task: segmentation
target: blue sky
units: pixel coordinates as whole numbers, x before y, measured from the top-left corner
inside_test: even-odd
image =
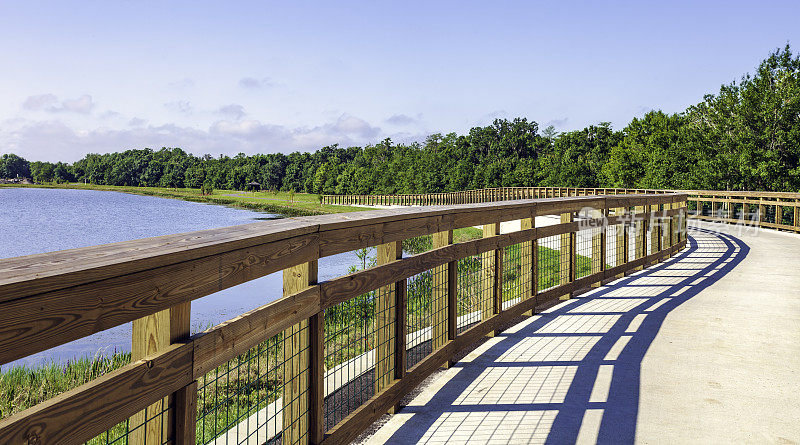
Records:
[[[608,120],[616,129],[653,108],[676,113],[752,70],[769,52],[790,42],[800,48],[800,2],[569,2],[383,2],[235,2],[127,1],[55,2],[0,0],[0,152],[15,152],[31,160],[73,161],[90,152],[111,152],[129,148],[179,146],[196,155],[309,151],[328,144],[361,145],[389,137],[398,142],[421,140],[431,132],[463,132],[498,118],[524,117],[563,132]]]

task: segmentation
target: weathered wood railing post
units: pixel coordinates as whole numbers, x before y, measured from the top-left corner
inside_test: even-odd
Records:
[[[657,217],[653,217],[654,213],[656,215],[659,210],[660,206],[658,205],[650,205],[649,208],[651,215],[648,222],[650,237],[651,253],[655,253],[661,250],[660,244],[659,239],[660,241],[660,225],[659,221]],[[654,264],[660,260],[656,259],[653,263]]]
[[[627,213],[624,207],[614,208],[614,215],[623,218],[615,227],[615,233],[616,241],[615,239],[616,255],[616,267],[626,263],[627,259],[627,227],[625,219]],[[624,273],[620,272],[616,277],[623,277]]]
[[[576,247],[575,232],[565,233],[560,235],[560,277],[559,284],[564,285],[573,281],[575,274],[575,253]],[[574,217],[572,212],[561,214],[561,223],[569,223],[574,221]],[[558,297],[562,300],[572,298],[573,292]]]
[[[644,220],[637,220],[633,227],[635,239],[635,259],[643,258],[645,256],[646,238],[646,228]],[[645,206],[635,206],[635,215],[637,219],[642,218],[645,211]],[[635,267],[635,270],[643,270],[645,265]]]
[[[402,361],[403,370],[397,369],[399,361],[397,355],[399,350],[405,351],[404,335],[399,337],[398,332],[405,332],[405,309],[398,303],[399,289],[404,287],[405,279],[402,284],[393,283],[378,290],[376,302],[376,332],[377,336],[375,364],[375,390],[376,394],[388,386],[394,379],[402,377],[404,370],[404,361]],[[377,249],[378,265],[388,264],[402,259],[402,242],[398,241],[379,245]],[[399,328],[402,323],[403,329]]]
[[[168,396],[130,417],[128,443],[134,445],[162,444],[171,431],[180,430],[184,441],[189,432],[185,431],[191,421],[191,439],[193,440],[194,426],[193,419],[195,414],[186,412],[195,407],[192,397],[196,398],[196,381],[175,393],[173,399],[179,406],[181,412],[170,413]],[[190,324],[190,303],[186,302],[141,318],[132,322],[132,340],[131,357],[132,361],[160,352],[172,343],[185,339],[189,336]]]
[[[522,243],[521,248],[521,270],[529,273],[528,279],[523,279],[522,293],[523,299],[536,298],[538,291],[538,240],[531,241]],[[530,218],[525,218],[521,220],[521,230],[527,230],[535,228],[535,210],[533,210]],[[532,309],[523,313],[523,315],[532,316],[535,310]],[[522,273],[524,278],[525,272]]]
[[[309,320],[305,320],[283,331],[283,393],[282,397],[283,407],[283,423],[282,440],[288,443],[305,443],[309,441],[309,411],[310,355],[310,333]],[[317,283],[317,261],[313,261],[283,270],[283,293],[285,297],[301,291]]]
[[[449,276],[450,262],[437,267],[433,271],[432,308],[432,344],[433,350],[437,350],[445,344],[449,337]],[[449,230],[447,231],[439,232],[432,234],[432,248],[435,249],[447,246],[453,243],[453,232]]]
[[[591,273],[599,272],[604,270],[605,258],[604,252],[605,240],[605,230],[604,223],[601,222],[599,227],[592,226],[592,260]],[[598,218],[602,220],[605,214],[604,209],[592,209],[588,217],[592,219]],[[602,279],[597,282],[592,284],[592,287],[599,287],[602,283]]]
[[[481,317],[482,321],[491,318],[494,314],[499,313],[500,307],[497,303],[498,298],[498,294],[501,294],[500,281],[500,268],[502,264],[501,258],[502,250],[491,250],[481,254],[482,258],[483,282],[481,289]],[[483,238],[500,235],[500,223],[490,223],[483,226]],[[495,332],[490,332],[488,336],[494,336]]]

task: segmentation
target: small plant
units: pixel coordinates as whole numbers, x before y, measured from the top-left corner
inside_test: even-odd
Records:
[[[320,208],[322,207],[324,198],[322,194],[317,194],[317,199],[319,203]]]
[[[287,204],[290,208],[294,202],[295,192],[294,188],[288,191],[288,199]]]

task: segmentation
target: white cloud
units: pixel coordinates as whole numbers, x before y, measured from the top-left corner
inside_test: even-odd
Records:
[[[411,124],[417,122],[419,116],[416,118],[403,114],[395,114],[386,119],[386,122],[390,124],[402,126]]]
[[[36,121],[15,119],[4,121],[0,127],[0,147],[31,160],[60,161],[74,162],[89,153],[108,153],[133,148],[179,147],[197,155],[207,154],[266,153],[316,150],[324,146],[333,144],[348,145],[373,143],[380,139],[381,130],[360,118],[345,114],[339,116],[335,121],[311,128],[303,127],[292,128],[281,125],[269,124],[252,119],[220,120],[213,123],[206,130],[169,124],[159,125],[147,125],[147,120],[136,118],[129,119],[127,128],[121,129],[100,128],[89,130],[77,130],[58,120]]]
[[[28,97],[22,106],[24,109],[32,111],[44,111],[53,113],[64,112],[72,112],[82,114],[88,114],[93,109],[95,105],[90,95],[83,95],[74,99],[67,99],[60,101],[57,96],[51,93],[37,95]]]
[[[246,113],[243,106],[238,104],[228,104],[230,105],[223,106],[218,109],[216,113],[238,120],[246,115]]]
[[[192,114],[193,110],[193,106],[191,104],[188,100],[177,100],[179,101],[168,102],[163,104],[165,108],[183,114],[188,115]]]
[[[183,89],[193,87],[195,84],[194,79],[187,77],[171,82],[167,84],[168,88],[173,89]]]
[[[245,77],[239,80],[239,86],[246,89],[258,89],[275,86],[274,82],[268,77],[259,78],[249,77]]]

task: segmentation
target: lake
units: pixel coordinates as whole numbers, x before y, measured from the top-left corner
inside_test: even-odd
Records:
[[[282,216],[221,206],[115,192],[82,190],[29,188],[0,188],[0,258],[6,258],[150,237],[251,223],[261,219],[274,219]],[[282,293],[282,273],[278,272],[199,299],[192,302],[192,327],[194,331],[202,330],[281,297]],[[63,362],[77,357],[131,350],[131,327],[128,323],[2,366],[3,370],[15,365],[36,366],[50,361]],[[321,259],[319,263],[319,281],[347,274],[349,266],[359,263],[353,251]]]

